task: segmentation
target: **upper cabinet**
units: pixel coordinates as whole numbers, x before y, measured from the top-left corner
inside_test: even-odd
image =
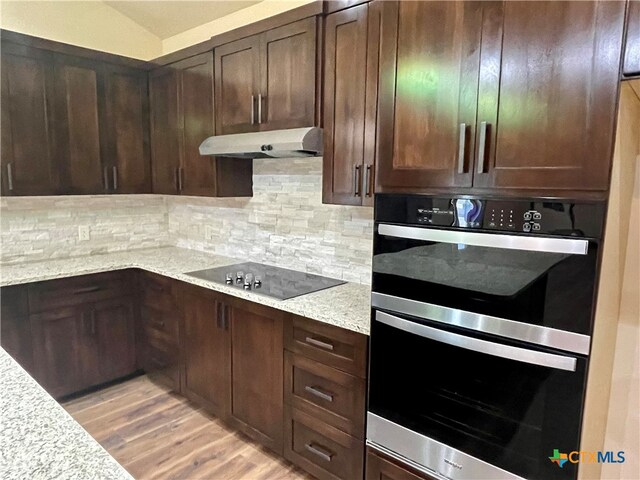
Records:
[[[317,21],[314,16],[215,48],[216,135],[311,126],[315,125],[316,103],[316,51]]]
[[[376,2],[357,6],[328,15],[325,19],[323,120],[324,120],[323,186],[323,202],[352,205],[373,205],[376,111],[378,60],[378,44],[380,20],[380,4]]]
[[[434,187],[475,187],[501,189],[562,190],[607,190],[609,181],[609,171],[613,142],[625,6],[623,2],[403,2],[383,2],[378,105],[378,154],[377,191],[425,190]]]
[[[214,134],[213,53],[208,52],[178,62],[151,72],[149,81],[151,110],[151,140],[153,193],[207,196],[250,196],[252,192],[252,160],[242,159],[216,158],[199,155],[199,146],[203,140]]]
[[[625,51],[623,71],[625,76],[636,76],[640,75],[640,1],[634,0],[629,0],[628,4],[627,21],[626,46]]]
[[[84,57],[42,50],[2,41],[2,194],[9,195],[98,194],[103,193],[146,193],[151,189],[149,180],[147,75],[146,70],[130,68]]]
[[[2,43],[1,86],[1,141],[2,195],[43,195],[60,193],[59,169],[56,162],[53,133],[50,129],[52,121],[54,81],[53,68],[53,54],[46,52],[15,45]]]

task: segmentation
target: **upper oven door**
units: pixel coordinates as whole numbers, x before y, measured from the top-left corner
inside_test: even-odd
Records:
[[[486,329],[491,333],[588,355],[599,243],[593,240],[518,234],[489,233],[438,228],[377,223],[374,243],[372,301],[374,307],[450,323],[473,329]]]

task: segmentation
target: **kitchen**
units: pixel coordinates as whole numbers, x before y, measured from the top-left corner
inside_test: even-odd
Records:
[[[424,479],[640,479],[638,381],[638,268],[640,116],[640,2],[500,2],[290,1],[232,2],[1,2],[2,111],[0,229],[2,415],[0,449],[5,477]]]

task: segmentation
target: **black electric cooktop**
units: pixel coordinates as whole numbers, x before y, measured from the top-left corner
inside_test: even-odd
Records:
[[[245,290],[282,300],[288,299],[347,283],[343,281],[317,275],[251,262],[246,262],[225,266],[186,273],[188,275],[205,280],[227,285],[241,290]]]

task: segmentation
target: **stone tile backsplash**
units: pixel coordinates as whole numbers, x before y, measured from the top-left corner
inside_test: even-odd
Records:
[[[0,203],[0,263],[13,263],[167,245],[171,245],[253,261],[279,265],[360,283],[370,283],[373,213],[372,208],[325,205],[321,202],[322,176],[322,158],[254,160],[254,197],[221,199],[197,197],[136,195],[1,198]],[[89,225],[90,240],[79,241],[78,229],[79,225]]]

